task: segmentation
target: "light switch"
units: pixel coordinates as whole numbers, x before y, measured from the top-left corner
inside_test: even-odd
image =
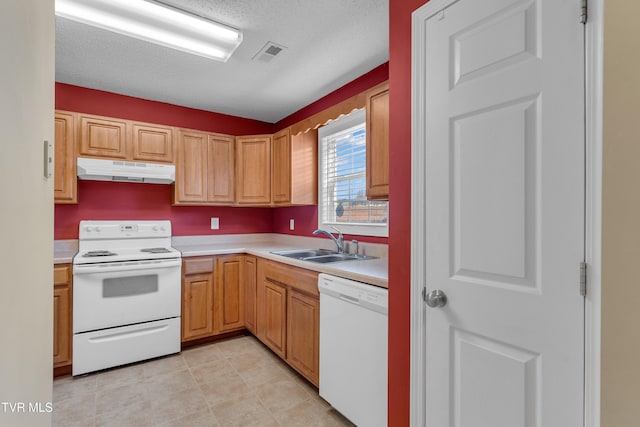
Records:
[[[290,218],[289,223],[289,228],[290,230],[294,230],[295,227],[294,220],[293,218]]]
[[[217,217],[212,217],[211,220],[211,228],[212,230],[216,230],[220,228],[219,223],[219,218]]]

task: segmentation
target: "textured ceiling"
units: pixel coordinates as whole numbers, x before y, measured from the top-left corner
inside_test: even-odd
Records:
[[[271,122],[275,122],[309,104],[388,60],[388,0],[161,0],[166,3],[242,30],[245,39],[227,63],[221,63],[123,36],[61,18],[56,17],[56,81],[148,99]],[[288,47],[269,63],[251,59],[268,41]]]

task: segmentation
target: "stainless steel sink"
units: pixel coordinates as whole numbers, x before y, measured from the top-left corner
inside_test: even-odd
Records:
[[[324,249],[305,249],[301,250],[275,251],[270,253],[291,258],[302,259],[318,256],[324,256],[328,255],[339,254],[335,251]]]
[[[303,250],[278,251],[272,252],[274,254],[291,258],[319,263],[327,263],[352,260],[366,260],[376,258],[371,256],[361,255],[357,256],[352,254],[338,253],[334,251],[323,249],[307,249]]]

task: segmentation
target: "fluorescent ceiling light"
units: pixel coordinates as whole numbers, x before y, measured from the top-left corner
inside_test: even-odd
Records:
[[[220,61],[226,62],[242,41],[242,31],[147,0],[55,0],[55,14],[61,17],[167,47]]]

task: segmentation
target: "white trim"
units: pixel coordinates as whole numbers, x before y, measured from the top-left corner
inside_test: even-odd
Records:
[[[585,427],[600,427],[600,392],[601,382],[600,378],[601,318],[601,265],[602,187],[603,139],[602,129],[603,111],[603,48],[604,26],[604,0],[590,0],[589,4],[588,21],[585,30],[586,124],[586,224],[585,260],[588,264],[587,295],[585,302],[585,411],[584,415]]]
[[[331,121],[318,129],[318,219],[318,229],[336,229],[345,234],[364,236],[389,237],[389,227],[388,222],[385,224],[366,224],[323,221],[326,207],[324,203],[324,172],[326,169],[324,155],[324,146],[323,139],[330,135],[335,134],[365,123],[366,121],[366,109],[356,110],[347,115]]]
[[[426,79],[424,75],[425,67],[417,66],[426,60],[424,52],[417,48],[417,40],[424,40],[426,35],[424,22],[429,18],[458,0],[432,0],[412,13],[412,140],[411,163],[412,169],[411,192],[411,291],[410,316],[411,320],[410,341],[410,426],[426,426],[426,417],[424,403],[425,398],[424,369],[426,342],[424,331],[426,330],[426,315],[421,295],[426,281],[426,272],[423,260],[416,255],[426,253],[425,218],[426,211],[424,186],[416,184],[425,182],[426,174],[425,166],[426,154],[423,142],[425,138],[426,132],[424,120],[426,98],[423,83]]]
[[[600,427],[600,416],[601,310],[601,249],[602,179],[603,142],[602,135],[603,58],[604,0],[590,0],[589,5],[589,18],[585,29],[586,126],[586,144],[585,259],[588,264],[588,292],[585,301],[585,390],[584,427]],[[425,279],[424,267],[414,254],[425,252],[425,240],[423,225],[425,195],[416,189],[415,182],[424,181],[424,148],[419,142],[424,140],[425,128],[419,119],[424,115],[424,91],[421,86],[425,76],[416,73],[416,65],[425,60],[424,53],[416,49],[416,40],[426,37],[421,22],[458,0],[432,0],[413,13],[412,24],[412,154],[412,208],[411,233],[412,237],[411,260],[411,344],[410,421],[413,426],[426,426],[426,415],[424,411],[424,383],[420,380],[424,375],[425,339],[424,335],[425,317],[421,295]]]

